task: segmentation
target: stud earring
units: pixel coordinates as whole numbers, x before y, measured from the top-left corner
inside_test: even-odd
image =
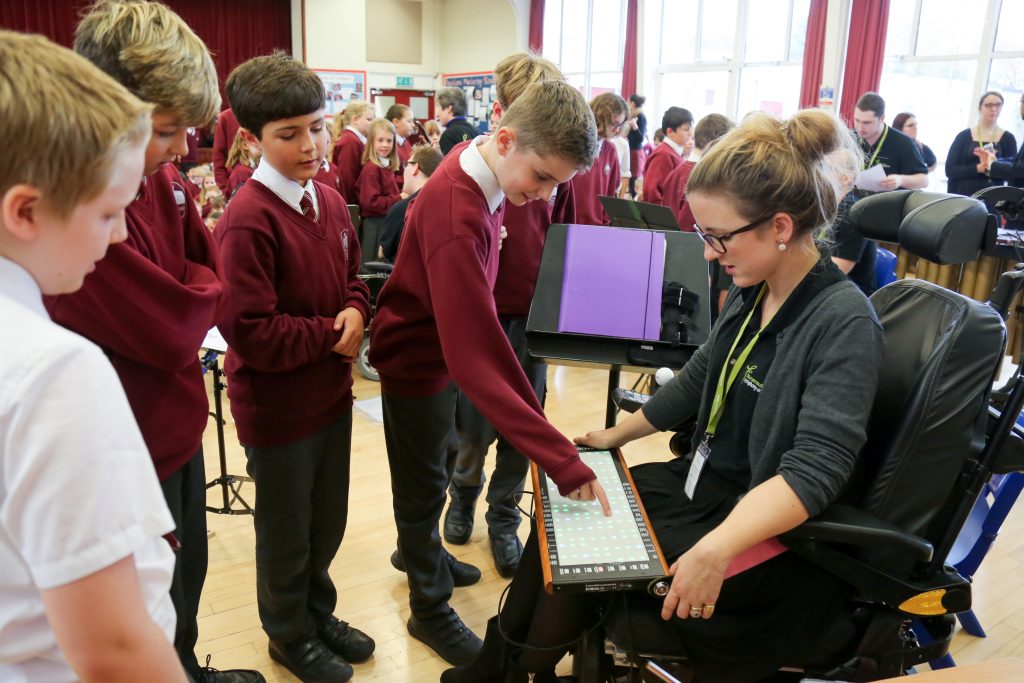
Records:
[[[786,243],[782,242],[778,242],[778,248],[779,252],[784,251],[788,248],[787,247]]]

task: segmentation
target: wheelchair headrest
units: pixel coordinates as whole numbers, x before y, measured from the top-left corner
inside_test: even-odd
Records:
[[[958,195],[907,190],[881,193],[861,199],[851,209],[850,218],[855,228],[866,237],[896,243],[913,254],[939,264],[955,264],[971,262],[978,258],[982,250],[994,246],[996,223],[982,201]]]

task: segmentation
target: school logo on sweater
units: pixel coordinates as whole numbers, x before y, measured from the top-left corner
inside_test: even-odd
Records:
[[[187,214],[187,202],[190,197],[182,185],[175,181],[171,181],[171,185],[180,218],[184,219]]]

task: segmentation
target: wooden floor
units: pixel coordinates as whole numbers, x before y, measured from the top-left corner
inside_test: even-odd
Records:
[[[405,622],[409,614],[405,576],[392,569],[388,561],[396,540],[382,425],[355,409],[353,424],[351,492],[348,530],[331,572],[340,594],[336,614],[370,634],[378,642],[374,658],[355,666],[355,680],[400,683],[434,682],[448,665],[405,632]],[[255,596],[254,536],[251,517],[209,514],[210,562],[199,618],[200,638],[196,651],[201,660],[212,653],[211,665],[220,668],[256,668],[271,682],[297,680],[267,656],[267,639],[260,627]],[[1024,514],[1020,505],[1005,523],[1002,533],[974,582],[975,609],[989,636],[981,640],[958,632],[951,651],[960,663],[1024,655]],[[547,413],[553,424],[570,437],[603,426],[607,373],[577,368],[550,367]],[[489,551],[482,506],[478,506],[476,529],[469,545],[448,547],[459,558],[482,568],[483,580],[473,587],[456,589],[452,604],[469,626],[482,636],[486,620],[496,612],[498,597],[507,582],[495,572]],[[668,458],[667,435],[655,435],[623,450],[630,464]],[[229,473],[244,474],[244,458],[227,408],[227,459]],[[205,441],[208,480],[219,472],[215,428],[211,419]],[[357,377],[355,391],[357,400],[379,397],[379,385]],[[218,488],[209,492],[210,505],[222,505]],[[256,502],[251,483],[242,488],[246,501]],[[635,379],[626,374],[623,385]]]

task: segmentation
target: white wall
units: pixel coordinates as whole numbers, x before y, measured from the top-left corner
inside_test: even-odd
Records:
[[[305,0],[305,62],[313,68],[366,70],[370,88],[393,88],[398,75],[414,77],[414,89],[433,89],[439,85],[437,78],[442,73],[491,70],[503,56],[527,47],[529,0],[423,0],[422,62],[415,64],[366,62],[366,13],[368,5],[372,9],[372,0]],[[293,32],[293,53],[302,58],[301,15],[303,0],[292,0]]]

